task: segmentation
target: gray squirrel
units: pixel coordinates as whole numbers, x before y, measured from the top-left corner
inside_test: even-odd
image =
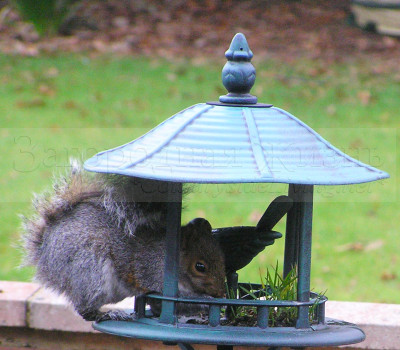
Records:
[[[132,317],[122,312],[100,312],[101,305],[119,302],[127,297],[162,291],[165,253],[167,198],[167,183],[119,175],[93,174],[85,172],[77,162],[72,162],[70,174],[56,180],[52,190],[34,198],[35,216],[24,219],[24,242],[27,264],[36,266],[36,279],[45,286],[67,297],[81,316],[87,320],[128,319]],[[281,234],[271,230],[293,205],[291,199],[286,196],[279,196],[271,203],[256,227],[243,226],[213,229],[207,220],[198,217],[181,228],[181,241],[179,287],[179,296],[222,297],[225,291],[225,272],[231,274],[245,266],[268,245],[272,244]],[[181,306],[180,313],[196,312],[195,308]],[[159,305],[151,305],[153,310],[157,310]]]
[[[36,214],[31,218],[24,218],[24,244],[26,252],[26,263],[36,266],[36,279],[46,287],[66,296],[81,316],[86,320],[129,319],[131,316],[122,312],[101,312],[100,308],[105,304],[118,302],[129,296],[135,296],[149,292],[161,292],[163,283],[167,202],[163,198],[162,191],[144,191],[147,185],[152,186],[152,181],[119,175],[92,174],[85,172],[79,164],[75,163],[71,168],[70,174],[56,181],[52,193],[46,193],[35,198],[34,207]],[[211,226],[207,220],[199,218],[193,220],[181,228],[181,246],[179,280],[179,296],[222,297],[225,291],[224,255],[217,241],[212,235]]]

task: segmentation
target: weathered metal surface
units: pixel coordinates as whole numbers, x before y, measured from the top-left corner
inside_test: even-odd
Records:
[[[310,285],[311,263],[312,231],[313,194],[313,186],[307,185],[290,185],[289,193],[293,196],[293,206],[290,211],[294,211],[294,215],[288,215],[287,222],[289,227],[296,227],[296,246],[298,260],[295,264],[298,270],[298,276],[297,297],[298,301],[306,301],[310,299]],[[309,317],[309,307],[300,307],[299,310],[296,328],[310,328]],[[291,226],[290,221],[295,219],[295,224]],[[289,258],[289,260],[293,260],[293,258]]]
[[[180,259],[180,235],[181,221],[182,199],[182,183],[169,183],[168,200],[169,202],[167,212],[166,247],[165,266],[164,270],[163,291],[163,295],[169,297],[176,297],[178,294],[178,287]],[[172,324],[176,322],[175,311],[176,304],[174,302],[163,300],[162,303],[162,309],[159,322]]]
[[[246,39],[244,35],[238,32],[233,39],[229,49],[226,51],[225,55],[228,61],[223,68],[222,73],[222,80],[223,84],[228,91],[227,95],[220,96],[219,101],[225,103],[257,104],[257,97],[252,95],[249,93],[255,81],[256,73],[254,66],[250,62],[253,56],[253,54],[249,47]]]
[[[140,297],[136,306],[136,320],[130,322],[118,321],[95,322],[94,329],[123,336],[159,340],[169,343],[181,343],[181,348],[185,348],[187,343],[216,344],[222,346],[241,345],[248,346],[293,347],[343,345],[360,342],[366,337],[361,330],[351,324],[326,322],[324,305],[327,299],[310,292],[312,203],[312,185],[336,185],[360,183],[386,178],[388,174],[352,158],[337,149],[306,125],[288,112],[270,105],[257,103],[257,99],[249,93],[255,78],[255,71],[250,62],[253,55],[243,34],[235,36],[226,55],[228,61],[223,71],[223,81],[228,90],[228,94],[220,97],[220,101],[194,105],[178,113],[141,137],[125,145],[100,153],[85,163],[85,168],[90,171],[119,174],[143,178],[182,183],[233,183],[256,182],[289,183],[290,204],[275,203],[271,210],[266,212],[255,229],[270,231],[275,223],[288,210],[284,272],[285,276],[295,265],[298,269],[298,297],[296,301],[269,300],[182,298],[177,296],[180,213],[181,197],[173,199],[168,214],[167,233],[170,242],[167,247],[165,275],[163,295],[149,295]],[[176,303],[209,304],[209,325],[182,324],[173,315]],[[257,327],[238,327],[222,325],[220,308],[234,309],[240,306],[251,306],[257,309]],[[292,327],[269,327],[269,310],[276,307],[294,307],[298,309],[297,324]],[[162,300],[162,312],[159,319],[146,316],[145,303],[152,299]],[[238,292],[237,274],[229,270],[228,283]],[[309,310],[314,304],[317,317],[314,325],[309,322]],[[236,232],[235,228],[220,230],[220,235],[229,232],[233,237]],[[271,231],[271,240],[279,238],[280,234]]]
[[[266,182],[323,185],[337,185],[367,182],[385,178],[388,174],[351,158],[333,146],[314,131],[291,114],[275,107],[266,108],[219,106],[202,103],[198,104],[178,113],[141,137],[125,145],[101,153],[86,161],[85,168],[90,171],[119,174],[161,180],[192,183],[225,183]]]
[[[400,1],[396,0],[353,0],[351,1],[352,5],[360,5],[366,7],[374,8],[387,9],[400,9]]]
[[[249,327],[232,327],[216,326],[216,327],[196,325],[161,325],[154,320],[149,319],[146,319],[133,322],[115,321],[106,321],[94,324],[94,328],[100,331],[121,336],[180,343],[203,344],[233,345],[242,346],[275,346],[294,347],[333,346],[351,344],[365,340],[365,335],[362,330],[353,325],[344,323],[339,324],[326,325],[319,328],[297,331],[292,328],[281,328],[279,331],[274,328],[268,328],[264,329]]]
[[[176,114],[143,136],[125,145],[100,153],[86,162],[85,167],[88,171],[111,173],[177,182],[198,183],[226,183],[267,182],[312,185],[337,185],[367,182],[389,177],[386,173],[351,158],[330,144],[309,127],[287,112],[271,105],[257,103],[257,98],[249,93],[255,81],[256,72],[250,61],[253,55],[243,34],[238,33],[233,39],[231,44],[225,55],[228,60],[222,71],[222,81],[228,91],[227,95],[221,96],[219,102],[201,103],[188,108]]]
[[[191,297],[170,297],[157,294],[146,294],[144,298],[151,299],[173,301],[177,303],[192,304],[206,304],[210,306],[214,305],[237,306],[250,306],[260,307],[264,306],[271,307],[295,307],[312,306],[317,304],[320,305],[326,302],[327,298],[324,296],[311,292],[309,299],[305,301],[289,300],[272,300],[254,299],[253,296],[246,294],[246,298],[242,297],[239,299],[211,298]],[[240,283],[239,285],[247,290],[251,290],[254,295],[258,295],[263,288],[260,284],[250,283]]]

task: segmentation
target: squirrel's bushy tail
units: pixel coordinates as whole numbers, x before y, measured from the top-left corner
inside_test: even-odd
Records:
[[[161,225],[165,225],[166,204],[163,200],[163,191],[161,187],[166,184],[159,182],[150,184],[143,179],[139,181],[133,177],[118,175],[87,173],[78,161],[71,160],[70,171],[65,175],[55,179],[53,185],[53,190],[34,196],[33,204],[34,216],[30,218],[23,217],[23,229],[25,233],[23,239],[24,249],[26,253],[25,263],[29,265],[36,265],[40,257],[40,247],[42,246],[45,230],[75,208],[79,204],[86,201],[95,201],[114,222],[116,226],[121,228],[126,235],[133,235],[141,227],[155,231],[159,230]]]
[[[39,258],[39,251],[43,241],[43,237],[46,227],[64,215],[78,204],[87,199],[101,197],[104,190],[104,181],[99,177],[84,171],[80,163],[71,159],[71,166],[68,174],[55,179],[53,185],[53,191],[47,191],[41,194],[34,194],[33,207],[35,213],[31,218],[23,217],[23,229],[25,233],[23,237],[23,242],[26,254],[26,264],[36,264]]]

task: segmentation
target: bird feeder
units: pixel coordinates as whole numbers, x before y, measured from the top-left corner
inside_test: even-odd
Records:
[[[256,75],[251,59],[253,55],[243,34],[239,33],[233,39],[230,47],[225,55],[228,61],[222,70],[222,82],[229,92],[216,102],[199,103],[174,115],[138,139],[119,147],[98,154],[85,162],[85,169],[89,171],[118,174],[168,183],[167,240],[163,295],[152,294],[136,298],[136,316],[134,321],[106,321],[94,323],[94,328],[100,331],[121,336],[163,341],[168,344],[179,344],[182,349],[191,349],[190,344],[215,344],[220,349],[229,349],[236,345],[278,347],[334,346],[361,342],[365,337],[363,331],[348,322],[326,319],[324,306],[327,298],[310,292],[311,246],[314,185],[347,185],[368,182],[386,178],[388,174],[352,158],[334,147],[308,126],[288,112],[268,104],[258,103],[257,98],[249,93]],[[182,298],[178,294],[179,248],[183,183],[283,183],[288,184],[288,194],[291,204],[286,220],[284,263],[284,277],[297,265],[297,301],[270,300]],[[252,306],[257,310],[256,325],[251,327],[224,325],[221,321],[221,309],[239,306]],[[188,324],[179,322],[175,312],[178,303],[195,303],[209,306],[208,324]],[[271,327],[268,322],[269,312],[276,307],[289,307],[297,309],[297,320],[293,326]],[[162,309],[159,317],[150,316],[144,307],[154,299],[161,300]],[[310,322],[310,310],[314,306],[315,322]],[[235,277],[231,274],[228,282],[235,287]]]

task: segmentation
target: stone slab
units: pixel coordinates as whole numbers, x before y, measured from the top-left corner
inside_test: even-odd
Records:
[[[39,285],[32,283],[28,283],[8,281],[0,281],[0,326],[23,327],[27,325],[26,320],[27,309],[26,304],[27,300],[39,290]]]
[[[400,349],[400,305],[396,304],[390,304],[355,302],[346,302],[328,301],[326,305],[326,313],[327,317],[348,321],[357,325],[364,330],[366,337],[365,341],[354,346],[358,348],[371,349]]]
[[[58,295],[46,289],[41,288],[30,300],[29,298],[28,305],[29,312],[27,321],[30,328],[49,330],[61,330],[71,332],[93,332],[91,323],[84,320],[77,314],[69,304],[64,297]]]
[[[42,288],[33,297],[29,299],[28,304],[29,311],[28,318],[28,325],[32,328],[53,331],[57,330],[71,332],[87,332],[91,333],[96,332],[92,327],[92,322],[85,321],[73,308],[71,304],[63,297],[49,290]],[[106,305],[101,309],[104,311],[111,309],[133,309],[133,300],[128,298],[118,304],[112,305]]]
[[[84,321],[74,310],[64,298],[44,289],[40,288],[38,284],[31,283],[0,281],[0,326],[3,330],[8,329],[15,331],[20,328],[22,333],[26,333],[28,329],[39,332],[55,332],[59,334],[91,334],[96,333],[91,326],[91,322]],[[352,348],[389,350],[390,349],[400,349],[400,305],[368,303],[327,301],[326,312],[327,317],[348,321],[356,324],[365,331],[367,338],[363,343],[353,345]],[[133,298],[129,298],[116,305],[105,306],[104,309],[133,309]],[[151,348],[151,342],[135,340],[140,349]],[[2,345],[11,347],[16,344],[1,343]],[[119,339],[123,343],[128,340]]]

